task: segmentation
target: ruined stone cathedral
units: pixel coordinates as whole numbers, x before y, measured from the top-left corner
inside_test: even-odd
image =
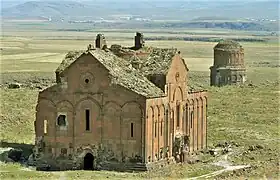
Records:
[[[184,161],[186,157],[196,151],[206,148],[207,142],[206,134],[207,130],[207,91],[188,91],[188,67],[178,50],[174,48],[166,48],[146,47],[142,33],[136,33],[134,47],[124,47],[114,44],[108,49],[104,35],[98,34],[94,46],[90,44],[86,50],[69,52],[56,71],[56,84],[40,92],[38,98],[35,126],[36,136],[36,147],[35,151],[37,167],[42,168],[63,170],[70,169],[86,169],[131,170],[146,170],[156,167],[161,167],[173,162]]]

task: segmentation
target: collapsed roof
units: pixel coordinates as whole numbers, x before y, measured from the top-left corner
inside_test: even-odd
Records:
[[[165,74],[167,73],[170,66],[173,58],[177,52],[177,48],[163,48],[145,47],[143,48],[139,51],[134,51],[130,49],[121,47],[120,45],[113,45],[111,48],[113,53],[120,57],[125,59],[130,63],[145,76],[159,74]]]
[[[108,70],[111,77],[111,83],[114,84],[119,85],[126,88],[131,90],[136,93],[150,98],[155,97],[159,97],[164,96],[164,92],[159,88],[151,82],[138,70],[134,68],[130,62],[117,56],[113,53],[111,51],[98,49],[94,49],[86,51],[73,51],[68,53],[65,58],[59,66],[56,71],[56,73],[61,73],[64,71],[83,54],[89,53],[103,65]]]
[[[80,50],[78,51],[71,51],[67,53],[65,57],[62,61],[60,65],[58,67],[55,72],[57,73],[61,73],[62,72],[67,68],[81,55],[85,52],[84,50]]]
[[[92,49],[90,44],[87,51],[72,51],[67,54],[59,66],[56,70],[57,77],[60,77],[61,73],[63,72],[84,53],[89,53],[102,64],[109,72],[111,76],[111,83],[120,85],[146,97],[157,97],[164,96],[164,92],[158,87],[147,79],[151,76],[156,75],[166,75],[172,62],[173,58],[177,52],[177,48],[162,48],[146,47],[135,48],[137,44],[135,39],[135,47],[122,47],[121,45],[113,44],[109,50],[106,46],[104,50],[99,47]],[[136,33],[136,36],[144,37],[141,33]],[[99,34],[96,39],[98,43],[100,39]],[[102,36],[104,40],[106,38]]]

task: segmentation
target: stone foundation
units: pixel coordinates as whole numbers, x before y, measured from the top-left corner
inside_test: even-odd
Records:
[[[163,159],[155,162],[149,163],[133,163],[111,162],[107,161],[96,164],[94,166],[93,170],[105,170],[110,171],[131,172],[138,172],[159,169],[167,166],[176,163],[173,157],[168,159]],[[42,159],[36,162],[36,169],[40,171],[55,171],[76,170],[82,170],[83,168],[83,162],[79,161],[72,160],[66,159],[50,159],[44,160]]]
[[[159,161],[149,163],[145,166],[147,166],[147,170],[149,170],[160,169],[160,168],[168,166],[176,163],[175,160],[175,158],[174,157],[170,157],[172,158],[157,160]]]

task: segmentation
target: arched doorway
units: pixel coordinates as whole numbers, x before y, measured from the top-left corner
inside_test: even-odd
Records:
[[[87,170],[93,170],[93,164],[94,158],[92,154],[91,153],[87,153],[84,157],[84,168],[82,169]]]

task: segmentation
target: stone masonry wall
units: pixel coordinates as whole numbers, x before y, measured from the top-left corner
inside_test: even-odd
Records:
[[[37,107],[36,122],[36,137],[43,137],[45,146],[44,150],[46,155],[50,153],[53,159],[63,156],[68,158],[71,157],[70,161],[74,160],[79,161],[86,150],[94,154],[96,164],[107,161],[126,162],[134,161],[139,162],[143,161],[144,147],[142,145],[144,140],[142,137],[144,132],[142,127],[144,114],[145,98],[119,86],[109,86],[110,83],[107,72],[98,62],[89,57],[85,56],[69,68],[65,75],[67,85],[55,87],[40,93]],[[60,127],[57,123],[57,117],[61,114],[66,116],[66,126]],[[86,110],[90,111],[90,119],[89,130],[86,130]],[[44,134],[44,120],[47,120],[47,132]],[[98,78],[94,75],[98,73]],[[97,153],[93,153],[95,148]]]
[[[213,66],[210,67],[210,85],[221,86],[223,85],[240,84],[244,83],[246,80],[246,70],[244,62],[244,49],[242,48],[236,50],[219,49],[215,49],[214,47],[214,62]]]
[[[187,75],[187,71],[179,54],[173,60],[169,71],[166,78],[167,80],[167,92],[166,90],[167,97],[157,98],[147,100],[146,117],[146,144],[145,142],[146,150],[145,162],[150,163],[154,163],[166,159],[173,158],[176,154],[175,140],[175,136],[180,135],[185,136],[185,135],[189,136],[189,153],[191,153],[206,148],[206,131],[207,121],[206,123],[207,96],[207,92],[195,92],[189,93],[186,85],[188,76]]]
[[[107,71],[99,62],[88,55],[84,55],[62,74],[64,78],[63,82],[40,93],[38,101],[35,125],[36,131],[36,136],[37,158],[39,162],[49,164],[59,169],[83,169],[84,156],[89,153],[94,156],[94,167],[100,169],[144,168],[148,169],[154,166],[161,166],[173,162],[174,159],[178,160],[177,156],[180,150],[176,138],[189,136],[188,153],[192,153],[199,150],[206,148],[207,142],[206,136],[207,128],[207,92],[188,92],[187,82],[188,80],[188,74],[186,66],[179,53],[173,59],[171,66],[165,78],[166,82],[165,91],[166,97],[152,98],[148,99],[120,86],[114,86],[110,85],[110,76]]]

